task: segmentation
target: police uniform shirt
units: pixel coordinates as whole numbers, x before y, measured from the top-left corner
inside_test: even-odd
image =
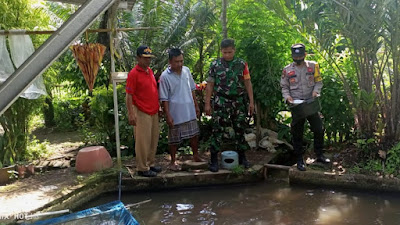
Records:
[[[280,84],[282,91],[283,98],[286,100],[290,96],[294,99],[299,99],[306,100],[312,98],[312,93],[315,92],[319,94],[323,85],[318,63],[313,61],[309,61],[305,60],[300,66],[294,62],[288,65],[283,69]]]

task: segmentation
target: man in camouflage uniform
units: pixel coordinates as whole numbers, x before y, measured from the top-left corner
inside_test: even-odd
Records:
[[[223,135],[228,127],[233,127],[235,135],[235,142],[239,156],[239,164],[243,165],[245,168],[249,168],[250,165],[245,156],[245,151],[249,147],[244,138],[245,130],[248,125],[246,118],[247,114],[251,116],[254,112],[254,107],[253,92],[247,63],[242,59],[235,57],[235,49],[234,40],[230,39],[226,39],[221,42],[221,48],[222,58],[216,60],[211,63],[207,80],[205,104],[205,111],[207,115],[211,115],[211,97],[214,93],[214,107],[212,115],[213,119],[213,125],[211,137],[211,145],[210,149],[211,153],[211,158],[210,171],[215,172],[219,171],[218,164],[218,154]]]
[[[311,129],[314,134],[314,149],[318,162],[327,163],[331,161],[323,155],[324,130],[319,111],[320,109],[319,103],[317,98],[320,94],[322,86],[323,86],[318,64],[316,62],[304,60],[306,55],[304,44],[293,44],[291,48],[292,56],[294,62],[288,65],[283,69],[280,83],[283,97],[287,103],[291,105],[292,118],[291,129],[294,151],[297,157],[297,167],[301,172],[306,170],[303,158],[304,151],[303,148],[303,137],[305,120],[307,119],[310,123]],[[297,103],[304,99],[304,102],[300,104]]]

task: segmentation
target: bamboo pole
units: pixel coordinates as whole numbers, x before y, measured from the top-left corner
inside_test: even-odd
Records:
[[[29,34],[37,35],[52,34],[57,31],[54,31],[50,30],[46,31],[35,31],[17,30],[0,30],[0,35],[31,35]],[[140,27],[136,28],[116,28],[115,31],[118,32],[122,31],[124,32],[129,31],[144,30],[161,29],[161,27]],[[91,33],[110,32],[114,31],[111,29],[89,29],[85,32]]]
[[[117,24],[117,20],[116,16],[118,5],[120,1],[119,0],[110,8],[110,12],[108,20],[108,30],[109,30],[113,31],[109,33],[110,41],[110,46],[111,66],[111,70],[110,79],[115,71],[115,60],[114,56],[115,52],[114,43],[114,39],[116,36],[116,29],[114,29]],[[117,92],[117,82],[111,79],[110,80],[112,80],[113,88],[113,93],[114,113],[115,127],[116,145],[117,157],[118,169],[121,171],[122,166],[121,155],[120,143],[119,124],[118,99]]]

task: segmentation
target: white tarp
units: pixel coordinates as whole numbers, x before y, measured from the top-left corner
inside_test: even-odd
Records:
[[[14,68],[10,58],[9,53],[6,46],[6,36],[0,35],[0,79],[0,84],[4,82],[14,71]]]
[[[10,52],[12,60],[16,68],[20,67],[31,54],[35,51],[34,48],[33,44],[29,36],[27,35],[9,35],[8,38],[9,38]]]
[[[28,35],[9,35],[8,37],[10,48],[10,54],[13,62],[16,68],[22,65],[29,56],[32,55],[35,50],[32,41]],[[10,64],[10,58],[6,46],[6,40],[4,36],[0,36],[0,65],[5,65],[4,68],[0,68],[0,83],[4,82],[14,71],[12,64]],[[36,99],[43,95],[47,95],[42,75],[39,75],[32,83],[20,96],[21,97],[29,99]]]
[[[11,57],[13,61],[16,68],[22,65],[29,56],[32,55],[35,50],[31,39],[28,35],[9,35],[9,40]],[[31,99],[36,99],[43,95],[47,95],[42,75],[39,75],[27,89],[22,93],[20,97]]]

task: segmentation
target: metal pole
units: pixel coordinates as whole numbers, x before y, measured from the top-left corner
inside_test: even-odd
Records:
[[[69,209],[65,209],[65,210],[54,211],[50,212],[39,213],[31,215],[27,215],[25,218],[25,220],[29,220],[35,218],[44,216],[55,215],[59,214],[70,213],[70,210]]]
[[[48,30],[36,31],[16,30],[0,30],[0,35],[31,35],[29,34],[37,35],[52,34],[58,31]],[[136,28],[116,28],[115,31],[118,32],[136,31],[140,30],[144,30],[161,29],[161,27],[138,27]],[[89,33],[99,33],[110,32],[113,30],[111,29],[89,29],[85,31]]]
[[[117,82],[114,80],[112,81],[113,85],[113,91],[114,109],[115,128],[116,139],[117,161],[119,170],[121,169],[122,165],[121,158],[120,143],[119,124],[119,115],[118,106],[117,87]]]
[[[109,8],[116,0],[87,0],[58,30],[18,68],[0,87],[0,115],[2,115],[12,104],[18,97],[33,81],[39,75],[54,61],[65,51],[72,41],[86,30],[96,18],[99,15]]]
[[[121,187],[122,179],[122,171],[120,171],[119,174],[119,183],[118,190],[119,188],[118,200],[121,201],[121,193],[122,185]]]

